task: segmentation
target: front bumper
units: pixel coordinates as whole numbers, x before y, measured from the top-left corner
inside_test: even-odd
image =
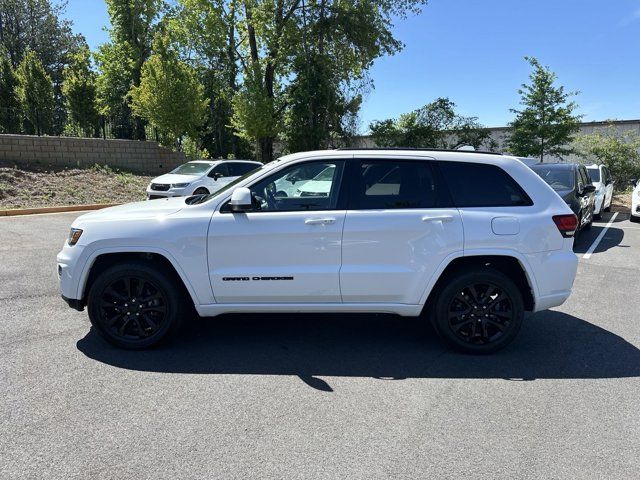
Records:
[[[62,299],[67,303],[69,307],[74,309],[78,311],[83,311],[85,306],[85,301],[81,299],[72,299],[68,298],[63,295],[61,295]]]
[[[181,188],[172,188],[166,191],[153,190],[149,188],[146,189],[146,193],[149,200],[166,198],[188,196],[189,194],[189,187],[185,187]]]
[[[60,284],[60,293],[67,303],[71,300],[78,301],[82,300],[80,293],[81,289],[80,287],[82,270],[86,262],[86,253],[83,245],[70,246],[65,242],[63,248],[58,254],[56,258],[57,264],[57,273]]]

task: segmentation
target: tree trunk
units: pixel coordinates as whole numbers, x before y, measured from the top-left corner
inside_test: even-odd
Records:
[[[271,162],[273,159],[273,137],[262,137],[257,140],[257,160],[265,164]]]

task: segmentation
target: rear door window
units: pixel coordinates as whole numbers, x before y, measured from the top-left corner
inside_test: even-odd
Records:
[[[214,167],[208,176],[213,178],[217,174],[222,177],[226,177],[230,176],[229,173],[228,165],[225,163],[221,163]]]
[[[438,206],[438,193],[434,171],[431,163],[426,161],[400,160],[361,160],[359,166],[351,192],[351,198],[350,209],[408,209],[433,208]]]
[[[229,176],[234,177],[240,176],[258,168],[258,165],[250,163],[236,162],[229,162],[228,164]]]
[[[442,161],[437,163],[448,186],[454,203],[456,207],[494,207],[517,206],[528,206],[533,204],[530,198],[514,179],[498,166],[486,164],[449,161]]]

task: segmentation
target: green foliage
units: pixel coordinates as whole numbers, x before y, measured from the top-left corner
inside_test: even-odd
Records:
[[[127,44],[117,44],[109,43],[100,46],[95,55],[96,62],[100,73],[97,79],[97,100],[99,112],[110,120],[115,138],[134,138],[134,126],[128,100],[128,96],[132,83],[132,68],[131,53]]]
[[[198,143],[198,140],[191,137],[185,137],[183,141],[181,146],[182,151],[189,160],[206,159],[211,157],[209,153],[206,148],[201,148]]]
[[[19,100],[17,96],[17,86],[18,80],[5,49],[0,44],[0,133],[20,133],[20,115]]]
[[[34,51],[28,51],[16,71],[18,80],[17,92],[24,118],[24,132],[31,134],[35,133],[39,135],[50,132],[53,118],[54,97],[52,81]]]
[[[511,133],[508,143],[511,153],[520,156],[540,157],[540,161],[544,161],[545,156],[556,156],[561,158],[573,152],[570,145],[574,135],[578,130],[581,116],[573,114],[578,104],[568,100],[578,92],[565,92],[564,87],[554,85],[557,77],[549,68],[541,65],[536,58],[525,57],[534,70],[530,75],[530,84],[525,84],[517,91],[521,96],[522,110],[511,109],[516,114],[516,118],[510,123]]]
[[[477,118],[461,116],[455,112],[455,103],[446,98],[439,98],[417,110],[402,115],[397,119],[389,119],[372,122],[369,126],[373,140],[379,147],[399,147],[453,149],[465,145],[473,145],[476,149],[485,148],[495,148],[489,137],[489,131],[477,122]]]
[[[100,117],[97,106],[96,91],[96,74],[91,68],[91,62],[89,49],[86,47],[80,49],[72,56],[70,64],[64,71],[63,93],[65,97],[70,122],[78,125],[85,136],[93,136],[99,128]]]
[[[236,51],[237,35],[237,11],[239,4],[234,0],[229,1],[209,0],[180,0],[177,6],[163,20],[166,32],[173,46],[180,49],[182,58],[196,70],[205,89],[205,94],[211,101],[200,134],[202,145],[216,158],[231,154],[240,159],[252,155],[249,142],[236,136],[231,125],[232,100],[239,87],[238,60]]]
[[[179,59],[175,51],[168,49],[161,49],[161,53],[153,54],[143,66],[140,86],[131,88],[132,106],[134,114],[145,119],[161,132],[161,143],[172,146],[176,145],[183,136],[196,136],[199,128],[203,122],[209,100],[204,97],[204,88],[200,83],[194,70]]]
[[[584,163],[589,164],[593,163],[607,165],[616,183],[616,188],[623,189],[628,185],[628,180],[640,178],[640,136],[634,131],[629,131],[620,132],[613,124],[605,129],[596,131],[590,134],[578,135],[575,139],[573,145],[577,154],[582,157]]]
[[[54,101],[52,116],[51,133],[60,134],[66,122],[66,112],[62,93],[63,69],[68,63],[72,55],[81,47],[86,45],[83,35],[77,35],[72,32],[72,23],[64,18],[64,11],[66,2],[54,2],[50,0],[0,0],[0,42],[6,50],[14,69],[20,64],[28,51],[35,52],[47,73],[51,78],[53,83]]]
[[[133,117],[129,102],[129,90],[140,85],[143,65],[152,53],[152,43],[156,31],[157,23],[163,4],[162,0],[106,0],[112,28],[109,30],[111,43],[101,46],[97,59],[102,78],[99,80],[98,91],[103,112],[108,112],[114,125],[113,132],[117,138],[145,139],[145,122],[140,118]]]
[[[238,57],[242,66],[243,85],[233,104],[234,108],[232,124],[240,137],[257,141],[257,158],[266,163],[273,158],[273,141],[285,123],[294,128],[301,128],[309,133],[310,140],[306,141],[290,129],[287,139],[290,148],[308,144],[321,145],[326,138],[339,134],[342,126],[353,125],[353,111],[357,111],[360,101],[357,95],[344,94],[354,84],[367,85],[366,73],[376,58],[398,51],[402,45],[391,34],[392,19],[419,10],[426,0],[398,0],[346,2],[339,0],[328,0],[318,3],[299,0],[255,0],[244,2],[244,9],[238,18],[238,30],[241,40]]]

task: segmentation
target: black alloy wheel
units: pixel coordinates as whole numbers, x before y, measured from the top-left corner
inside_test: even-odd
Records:
[[[449,305],[448,316],[449,326],[456,336],[463,341],[475,345],[485,345],[497,340],[507,331],[513,320],[514,311],[511,299],[500,287],[489,283],[473,283],[464,287],[454,296]]]
[[[186,303],[182,290],[174,277],[163,269],[157,267],[149,261],[131,261],[108,268],[95,279],[88,294],[88,313],[93,326],[100,335],[111,343],[122,348],[135,349],[146,348],[160,343],[166,339],[180,327],[183,317],[188,316],[191,312]]]
[[[159,287],[149,280],[136,276],[124,276],[111,283],[103,290],[100,305],[100,319],[104,329],[114,336],[132,340],[139,340],[147,338],[157,333],[166,319],[167,307],[167,301]]]
[[[431,317],[433,325],[438,334],[452,347],[466,353],[480,354],[494,352],[508,345],[515,337],[520,329],[524,315],[524,306],[522,294],[512,279],[504,273],[488,267],[460,273],[449,279],[445,285],[439,288]]]

